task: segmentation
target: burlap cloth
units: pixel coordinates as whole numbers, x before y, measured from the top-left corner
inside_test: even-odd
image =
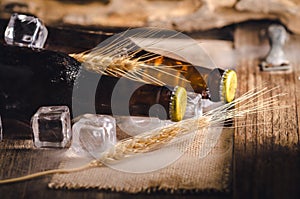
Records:
[[[159,191],[176,192],[184,192],[188,191],[197,192],[213,191],[218,192],[229,192],[231,187],[232,174],[232,163],[233,129],[223,129],[222,134],[210,139],[216,139],[217,143],[209,152],[205,157],[199,157],[203,151],[203,147],[211,147],[205,145],[204,141],[207,137],[200,134],[195,137],[192,144],[179,159],[167,167],[153,172],[138,174],[122,172],[105,166],[97,168],[92,168],[79,172],[68,174],[60,174],[54,175],[49,185],[50,188],[87,189],[112,190],[111,191],[134,193]],[[61,164],[60,168],[69,168],[85,160],[71,158]]]

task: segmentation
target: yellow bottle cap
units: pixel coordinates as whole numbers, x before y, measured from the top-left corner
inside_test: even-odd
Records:
[[[237,86],[237,76],[235,71],[233,70],[226,70],[223,75],[222,80],[222,85],[221,93],[222,91],[222,96],[225,102],[230,102],[234,100]]]
[[[173,121],[179,121],[183,119],[186,110],[187,102],[187,93],[185,88],[177,86],[174,90],[171,97],[170,108],[170,119]]]

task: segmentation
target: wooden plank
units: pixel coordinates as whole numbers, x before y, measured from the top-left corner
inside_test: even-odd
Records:
[[[234,198],[284,198],[288,196],[290,198],[298,198],[300,193],[298,189],[300,178],[299,170],[300,166],[299,147],[299,131],[298,127],[299,117],[299,112],[297,106],[299,102],[299,92],[297,91],[296,74],[300,74],[297,66],[299,62],[299,58],[295,63],[292,73],[269,73],[260,71],[258,65],[268,51],[268,43],[266,39],[261,40],[260,34],[264,27],[252,25],[248,26],[242,25],[235,31],[235,45],[236,49],[239,54],[239,65],[237,69],[239,80],[239,94],[248,90],[259,86],[266,82],[270,86],[275,85],[279,85],[281,89],[272,91],[269,96],[274,96],[283,92],[288,94],[279,100],[278,105],[290,105],[288,109],[269,111],[250,116],[248,116],[242,127],[237,128],[235,134],[235,146],[234,155],[235,159],[234,178]],[[291,47],[287,53],[292,53]],[[292,42],[297,38],[293,38]],[[256,125],[262,123],[264,125]]]

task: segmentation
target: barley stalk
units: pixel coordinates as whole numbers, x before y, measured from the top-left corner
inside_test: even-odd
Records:
[[[161,148],[168,144],[173,140],[188,134],[195,133],[199,130],[207,128],[214,125],[221,125],[225,120],[243,117],[249,114],[255,114],[261,112],[287,108],[289,106],[275,106],[278,102],[278,98],[283,96],[286,94],[279,94],[271,97],[263,98],[266,95],[272,91],[280,87],[271,88],[265,87],[257,91],[257,89],[251,90],[235,100],[227,104],[225,104],[206,113],[200,117],[183,120],[169,126],[156,129],[150,132],[145,133],[120,141],[111,149],[105,152],[101,158],[97,161],[113,163],[111,162],[116,161],[138,154],[150,152]]]
[[[222,124],[224,120],[244,117],[249,114],[254,114],[265,111],[271,111],[277,109],[284,109],[290,106],[277,106],[279,98],[286,94],[279,94],[269,97],[263,97],[269,94],[274,90],[280,87],[269,88],[264,86],[261,90],[254,89],[246,93],[240,97],[227,104],[221,106],[205,113],[204,115],[200,117],[187,119],[170,125],[166,127],[162,127],[149,132],[140,134],[120,141],[108,151],[104,152],[100,159],[91,161],[90,163],[80,168],[68,169],[59,169],[46,171],[32,174],[22,177],[4,180],[0,180],[0,184],[11,183],[30,179],[45,175],[60,173],[68,173],[81,171],[89,168],[103,166],[103,163],[116,163],[120,160],[136,155],[143,154],[162,148],[176,139],[185,135],[195,133],[199,130],[218,124]]]
[[[145,29],[145,30],[132,35],[130,37],[126,37],[126,31],[113,40],[103,46],[98,46],[90,50],[81,53],[69,54],[73,58],[82,63],[85,69],[101,74],[116,77],[125,77],[132,80],[137,81],[148,84],[153,84],[161,86],[167,85],[164,82],[144,72],[146,70],[151,70],[158,73],[163,74],[171,78],[175,78],[182,81],[186,83],[191,82],[184,78],[174,74],[179,71],[173,68],[181,65],[167,66],[162,64],[158,65],[147,64],[151,61],[162,57],[164,56],[148,52],[140,56],[134,57],[139,53],[144,50],[144,49],[133,43],[131,39],[133,37],[145,38],[153,36],[162,30],[156,29]],[[167,37],[157,38],[151,43],[144,47],[148,47],[165,39],[169,39],[177,36],[178,33],[171,35]],[[178,51],[180,48],[174,49],[171,53]],[[141,38],[141,43],[143,40]]]

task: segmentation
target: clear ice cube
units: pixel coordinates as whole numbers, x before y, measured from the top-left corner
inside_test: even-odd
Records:
[[[71,147],[76,154],[80,155],[84,155],[88,154],[95,158],[99,158],[104,151],[115,145],[117,141],[116,134],[116,123],[115,119],[111,116],[106,115],[86,114],[74,124],[72,128],[73,134],[73,138]]]
[[[37,17],[29,15],[15,13],[11,17],[5,31],[5,38],[4,38],[7,44],[12,45],[28,47],[33,48],[43,48],[47,38],[48,34],[47,28],[45,27],[41,21]]]
[[[71,129],[71,125],[69,108],[66,106],[51,106],[47,107],[40,107],[33,117],[32,116],[31,124],[34,136],[34,145],[39,148],[44,147],[53,147],[62,148],[67,147],[70,143],[72,135]]]
[[[197,117],[201,116],[203,111],[202,108],[202,96],[200,94],[192,92],[187,92],[187,102],[186,111],[184,117],[184,119],[195,117]]]

